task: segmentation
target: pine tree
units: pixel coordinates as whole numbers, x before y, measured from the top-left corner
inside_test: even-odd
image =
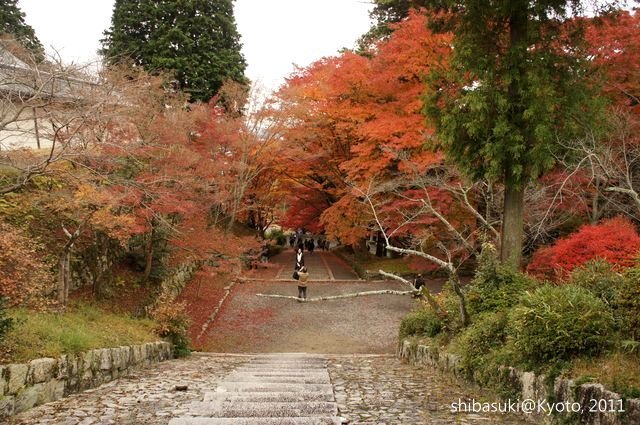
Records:
[[[0,4],[0,34],[8,35],[16,40],[33,54],[36,60],[42,60],[44,57],[44,50],[42,45],[36,36],[33,28],[27,24],[24,20],[25,15],[20,9],[17,4],[17,0],[3,0]]]
[[[207,101],[218,92],[224,81],[229,79],[242,83],[247,83],[244,73],[246,62],[241,53],[240,37],[236,27],[233,11],[233,0],[116,0],[113,13],[111,27],[106,33],[101,52],[109,64],[124,62],[143,67],[148,72],[172,72],[180,89],[191,94],[191,101]]]

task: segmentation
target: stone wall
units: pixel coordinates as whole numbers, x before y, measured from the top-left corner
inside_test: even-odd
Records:
[[[556,378],[551,386],[544,375],[537,375],[532,372],[524,372],[508,366],[500,370],[500,380],[519,400],[546,400],[550,402],[571,405],[577,402],[582,408],[582,412],[558,413],[551,419],[555,422],[588,424],[593,425],[625,425],[640,424],[640,399],[624,399],[618,394],[607,390],[600,384],[589,383],[579,384],[573,380],[564,378]],[[423,366],[434,367],[453,374],[461,378],[465,378],[459,356],[445,352],[440,349],[405,340],[400,343],[398,353],[400,358],[416,366]],[[593,401],[606,400],[610,406],[595,406]]]
[[[133,370],[161,361],[172,358],[173,353],[171,344],[167,342],[155,342],[141,345],[99,349],[72,355],[64,355],[58,358],[40,358],[25,364],[16,364],[0,365],[0,418],[12,415],[29,409],[35,406],[59,399],[69,394],[86,390],[126,375]]]

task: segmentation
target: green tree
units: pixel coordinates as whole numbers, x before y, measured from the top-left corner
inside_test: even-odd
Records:
[[[395,23],[399,22],[408,16],[410,9],[424,7],[431,4],[432,0],[373,0],[374,7],[369,14],[372,21],[372,26],[368,32],[361,36],[358,42],[358,46],[360,51],[366,52],[368,47],[377,41],[390,35],[392,31],[389,25]]]
[[[559,140],[566,140],[577,135],[589,124],[593,124],[602,109],[588,80],[588,62],[579,20],[569,18],[584,14],[582,1],[576,0],[514,0],[506,1],[464,0],[450,2],[450,7],[456,11],[451,16],[454,35],[454,48],[450,69],[430,80],[431,89],[425,103],[425,112],[435,121],[438,141],[450,160],[472,179],[487,178],[504,184],[503,224],[501,235],[501,261],[514,267],[520,265],[523,235],[524,186],[554,165],[554,159],[560,148]]]
[[[11,36],[31,52],[38,61],[44,59],[44,50],[42,45],[36,36],[33,28],[24,21],[24,14],[17,5],[17,0],[3,0],[0,4],[0,33]]]
[[[218,92],[224,81],[229,79],[242,83],[247,83],[244,73],[246,63],[241,51],[240,37],[236,27],[233,11],[233,0],[116,0],[110,29],[105,32],[101,51],[109,64],[124,62],[143,67],[147,72],[172,72],[179,89],[189,93],[192,101],[207,101]]]

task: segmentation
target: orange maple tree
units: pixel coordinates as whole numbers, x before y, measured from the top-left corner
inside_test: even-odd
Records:
[[[357,187],[363,189],[374,180],[383,181],[394,178],[403,173],[423,172],[442,161],[441,155],[426,147],[433,130],[427,125],[421,112],[422,104],[421,98],[425,90],[424,78],[433,68],[445,66],[450,47],[450,34],[433,34],[428,28],[429,13],[423,11],[412,11],[408,19],[396,25],[393,35],[387,40],[381,42],[366,56],[347,51],[337,57],[325,58],[294,74],[279,93],[284,108],[292,117],[293,124],[286,133],[285,168],[293,194],[285,223],[291,227],[304,227],[314,230],[323,229],[347,243],[354,243],[368,233],[372,217],[360,204],[352,188]]]

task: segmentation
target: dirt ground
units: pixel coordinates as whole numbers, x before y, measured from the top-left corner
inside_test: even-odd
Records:
[[[300,303],[295,300],[258,297],[258,293],[297,296],[297,282],[282,279],[289,276],[289,257],[293,252],[285,252],[273,262],[288,266],[275,273],[271,269],[265,272],[266,279],[246,282],[236,286],[208,331],[208,340],[204,347],[206,351],[237,353],[296,352],[335,354],[362,353],[395,353],[400,321],[418,303],[409,296],[390,295],[378,295],[308,303]],[[407,290],[405,286],[397,282],[377,281],[370,282],[353,280],[353,272],[346,270],[347,266],[328,253],[322,253],[323,257],[314,252],[314,259],[307,263],[313,263],[307,297],[323,296],[382,289]],[[336,280],[337,276],[349,276],[350,280]],[[254,271],[253,278],[258,277]]]

